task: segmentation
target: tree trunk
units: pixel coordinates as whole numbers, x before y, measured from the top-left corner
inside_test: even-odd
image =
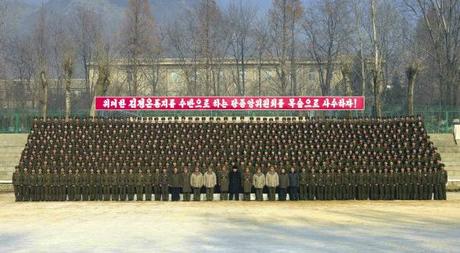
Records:
[[[378,41],[377,31],[376,24],[376,5],[375,0],[371,0],[371,15],[373,39],[374,59],[373,83],[374,85],[374,103],[375,101],[374,108],[376,117],[382,117],[382,100],[381,95],[382,95],[381,72],[381,67],[380,62],[381,62],[379,54]]]
[[[65,121],[67,122],[69,119],[71,111],[71,76],[67,76],[65,82]]]
[[[410,115],[414,115],[414,92],[415,82],[418,70],[416,66],[409,66],[406,71],[406,75],[408,80],[408,85],[407,102],[407,106],[408,114]]]
[[[47,117],[47,113],[48,93],[48,84],[45,71],[41,71],[40,76],[40,80],[43,93],[42,102],[42,116],[44,121],[45,121]]]

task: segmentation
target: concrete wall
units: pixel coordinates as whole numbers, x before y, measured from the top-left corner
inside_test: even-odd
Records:
[[[22,151],[27,141],[27,134],[0,134],[0,187],[0,191],[11,191],[12,189],[11,185],[6,185],[1,183],[3,181],[10,181],[14,170],[14,166],[18,164]],[[430,138],[434,143],[441,155],[442,160],[445,164],[449,175],[449,183],[448,188],[451,190],[460,190],[460,145],[456,145],[453,140],[453,134],[431,134]]]

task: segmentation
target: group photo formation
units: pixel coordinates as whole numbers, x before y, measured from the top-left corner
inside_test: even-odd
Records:
[[[433,144],[428,137],[421,117],[325,119],[303,117],[241,118],[232,117],[200,118],[163,118],[137,119],[101,118],[78,118],[67,121],[58,118],[45,120],[35,119],[27,143],[13,177],[16,201],[109,201],[141,200],[184,201],[214,200],[214,195],[219,194],[218,200],[240,200],[263,200],[417,200],[446,199],[447,173]]]
[[[460,0],[0,0],[0,253],[110,252],[265,253],[278,252],[403,253],[407,252],[460,253]]]

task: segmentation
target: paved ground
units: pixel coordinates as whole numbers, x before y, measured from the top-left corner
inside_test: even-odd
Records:
[[[314,251],[321,252],[460,252],[460,193],[450,193],[448,201],[346,201],[279,203],[233,202],[165,203],[151,202],[147,203],[131,202],[122,203],[102,202],[80,202],[14,203],[12,194],[0,194],[0,252],[308,252]]]

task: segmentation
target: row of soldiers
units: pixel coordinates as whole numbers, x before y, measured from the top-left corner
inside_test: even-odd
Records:
[[[274,201],[278,192],[278,200],[286,200],[289,193],[289,200],[349,200],[353,199],[362,200],[392,200],[396,199],[407,200],[427,200],[432,199],[441,200],[446,199],[446,193],[447,173],[441,164],[437,170],[424,168],[403,168],[398,171],[388,170],[367,169],[351,170],[347,168],[334,170],[328,169],[299,169],[291,168],[289,172],[283,168],[278,172],[273,166],[265,175],[259,167],[254,174],[247,168],[242,171],[234,165],[229,172],[225,166],[216,173],[211,167],[202,174],[198,167],[192,172],[186,167],[181,171],[176,167],[171,170],[165,169],[133,169],[110,172],[106,169],[74,170],[70,169],[68,173],[63,169],[59,170],[46,169],[46,171],[17,167],[13,175],[13,182],[16,201],[86,201],[102,200],[106,201],[143,200],[159,200],[168,201],[171,194],[171,201],[179,201],[181,193],[183,201],[200,200],[202,192],[206,192],[206,200],[211,201],[215,192],[220,192],[220,200],[239,200],[239,194],[243,193],[243,200],[250,200],[251,193],[254,192],[256,200],[263,201],[263,192],[268,193],[268,200]]]

